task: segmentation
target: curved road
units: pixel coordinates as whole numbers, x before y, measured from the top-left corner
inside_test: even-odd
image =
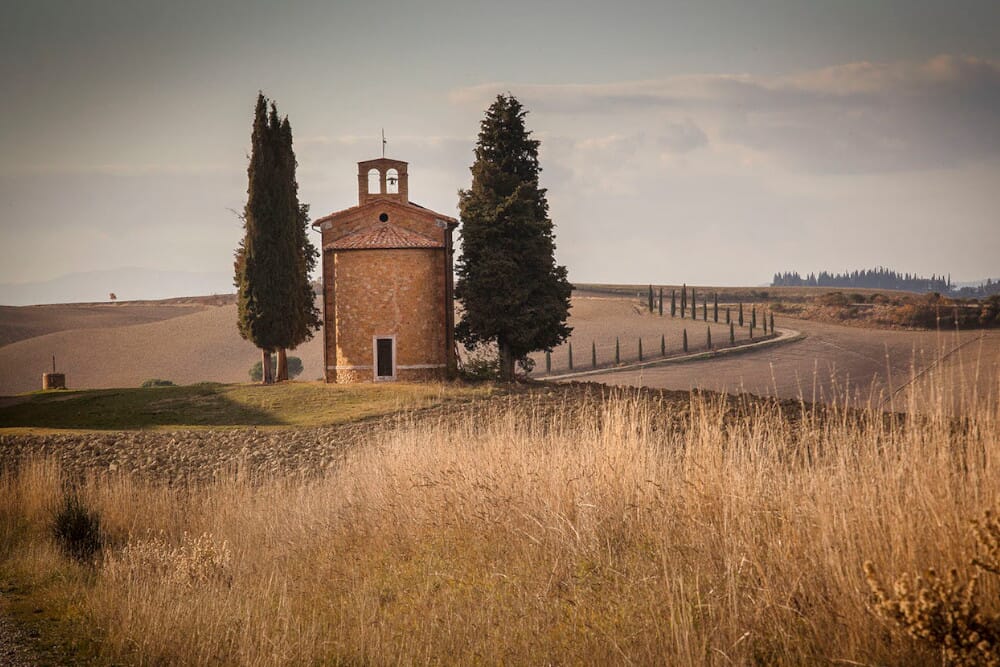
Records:
[[[729,393],[746,392],[763,395],[828,402],[848,397],[853,404],[866,403],[873,399],[880,404],[904,410],[913,378],[919,376],[916,386],[925,380],[940,380],[951,394],[949,400],[962,401],[962,392],[978,391],[981,396],[997,397],[1000,380],[1000,331],[934,332],[897,331],[835,325],[784,317],[782,324],[806,334],[803,340],[741,354],[660,366],[591,375],[585,380],[614,385],[640,386],[680,390],[699,388]]]

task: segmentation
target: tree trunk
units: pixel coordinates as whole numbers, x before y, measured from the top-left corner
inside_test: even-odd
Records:
[[[276,376],[275,381],[278,382],[288,381],[287,357],[285,348],[278,348],[277,353],[277,357]]]
[[[502,341],[498,341],[498,345],[500,357],[500,379],[505,382],[510,382],[514,380],[514,359],[509,345]]]
[[[262,384],[266,385],[273,384],[273,377],[271,363],[271,351],[266,349],[261,349],[262,357]]]

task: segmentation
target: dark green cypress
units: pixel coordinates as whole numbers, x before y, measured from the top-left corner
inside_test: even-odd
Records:
[[[661,334],[661,356],[666,356],[665,337],[665,335]]]
[[[592,368],[596,368],[597,364],[596,342],[592,341]]]
[[[663,289],[662,287],[659,288],[658,311],[659,316],[663,317]]]
[[[756,311],[755,305],[752,306],[751,317],[751,328],[756,328],[757,324],[757,320]]]
[[[729,336],[730,344],[733,345],[735,344],[735,330],[734,325],[731,321],[729,324],[730,329],[729,332]]]
[[[711,328],[709,325],[707,328],[707,334],[706,341],[707,349],[711,350],[712,349],[712,345]]]
[[[552,366],[551,365],[551,351],[547,350],[545,354],[546,373],[551,373]]]
[[[696,295],[695,290],[696,289],[692,288],[691,293],[691,319],[696,321]]]
[[[573,370],[573,351],[572,344],[571,341],[568,345],[568,365],[570,370]]]
[[[731,318],[730,307],[727,306],[725,310],[725,322],[728,324],[732,323],[731,322]]]
[[[703,299],[703,321],[707,322],[707,301]]]
[[[499,95],[484,115],[476,145],[471,187],[460,192],[462,257],[456,263],[455,295],[464,307],[462,319],[456,327],[456,337],[470,349],[484,343],[496,343],[500,358],[501,376],[505,381],[513,379],[514,365],[534,350],[551,349],[566,340],[572,329],[565,324],[569,314],[571,289],[565,267],[556,264],[553,224],[549,217],[546,190],[539,186],[538,140],[532,139],[524,121],[527,112],[516,98],[510,95]]]
[[[688,339],[686,331],[686,327],[682,333],[682,348],[684,353],[688,352]]]
[[[714,293],[713,308],[713,321],[718,324],[719,318],[719,311],[718,296],[718,292]]]
[[[620,338],[616,337],[615,344],[615,355],[614,359],[616,364],[620,364],[620,344],[619,339]]]
[[[648,287],[648,310],[651,314],[654,309],[654,294],[653,289],[651,283]]]
[[[641,336],[638,340],[638,358],[640,362],[643,361],[643,354],[642,341]]]
[[[738,319],[738,323],[741,328],[744,326],[744,317],[742,303],[740,303],[739,306]]]
[[[769,313],[769,326],[772,336],[774,333],[774,326],[775,328],[774,322],[773,311]]]
[[[680,303],[680,310],[682,319],[686,317],[687,305],[687,295],[686,284],[682,284],[682,289]]]
[[[675,317],[676,315],[677,304],[676,299],[676,290],[672,289],[671,292],[671,300],[670,313],[671,317]]]
[[[234,282],[238,292],[238,326],[241,336],[261,349],[263,382],[269,384],[275,380],[269,356],[277,350],[279,356],[278,379],[288,379],[284,351],[308,340],[321,324],[308,274],[315,267],[317,253],[307,237],[308,207],[298,202],[291,128],[287,118],[279,120],[276,106],[272,103],[268,112],[268,102],[261,92],[258,96],[255,109],[248,174],[247,202],[243,213],[244,235],[235,253]]]

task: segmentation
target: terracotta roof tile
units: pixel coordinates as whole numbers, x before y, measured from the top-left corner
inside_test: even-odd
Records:
[[[371,227],[359,230],[341,237],[324,246],[324,249],[344,250],[363,249],[433,248],[444,248],[443,242],[386,221]]]

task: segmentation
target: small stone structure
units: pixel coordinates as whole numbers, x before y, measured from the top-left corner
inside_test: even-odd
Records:
[[[313,224],[322,234],[325,378],[327,382],[389,381],[438,379],[450,376],[455,370],[453,291],[453,232],[459,221],[408,201],[408,163],[382,157],[358,163],[358,205],[317,219]]]
[[[59,389],[66,389],[65,374],[52,372],[53,373],[42,373],[42,390]]]

